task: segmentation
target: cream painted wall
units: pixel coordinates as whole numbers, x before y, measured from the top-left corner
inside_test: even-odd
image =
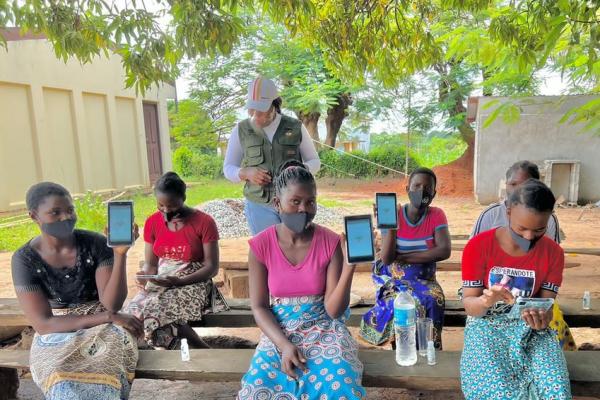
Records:
[[[596,202],[600,199],[600,180],[598,176],[600,172],[600,137],[595,131],[582,131],[584,124],[561,123],[560,119],[570,110],[600,97],[596,96],[541,96],[524,98],[518,103],[521,110],[520,120],[512,124],[506,124],[499,117],[487,127],[482,126],[495,107],[486,107],[487,103],[496,99],[503,103],[508,98],[498,97],[479,97],[474,168],[474,188],[477,201],[485,205],[498,200],[499,181],[505,177],[506,170],[516,161],[527,160],[538,162],[545,160],[577,160],[581,162],[579,186],[579,203]]]
[[[88,64],[82,65],[74,59],[66,63],[56,58],[51,46],[46,40],[9,41],[7,50],[0,48],[0,211],[23,208],[25,191],[31,184],[45,180],[55,181],[64,185],[74,194],[91,191],[108,191],[150,185],[142,102],[157,104],[162,165],[163,171],[172,169],[167,108],[167,99],[175,97],[175,87],[168,85],[150,89],[143,98],[130,89],[124,89],[124,73],[118,56],[101,57]]]

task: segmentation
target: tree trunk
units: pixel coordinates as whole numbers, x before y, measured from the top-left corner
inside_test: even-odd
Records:
[[[439,64],[435,66],[436,71],[440,74],[439,93],[439,100],[441,103],[451,101],[452,103],[448,108],[449,115],[452,117],[462,116],[462,123],[457,127],[460,133],[462,138],[468,146],[462,157],[458,160],[470,169],[473,169],[474,155],[475,131],[472,127],[466,120],[466,108],[464,104],[464,98],[459,94],[458,89],[459,84],[452,76],[451,70],[455,66],[451,63]]]
[[[326,124],[327,134],[325,142],[328,146],[335,147],[337,136],[343,121],[347,114],[347,109],[352,103],[352,99],[350,93],[343,93],[338,96],[337,100],[337,104],[329,108],[327,112]]]
[[[312,139],[316,141],[315,146],[318,150],[320,147],[320,141],[318,129],[318,122],[320,117],[320,113],[316,112],[311,113],[297,112],[296,114],[299,120],[303,123]]]

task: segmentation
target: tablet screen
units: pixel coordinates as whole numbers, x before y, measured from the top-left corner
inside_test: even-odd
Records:
[[[377,214],[377,222],[379,228],[397,228],[397,220],[396,197],[394,194],[376,194]]]
[[[132,207],[127,204],[114,204],[109,206],[109,227],[108,231],[109,235],[109,241],[112,243],[128,243],[132,242]]]
[[[374,259],[374,255],[373,242],[370,218],[366,217],[367,218],[353,219],[346,219],[346,229],[348,253],[348,262],[373,261]]]

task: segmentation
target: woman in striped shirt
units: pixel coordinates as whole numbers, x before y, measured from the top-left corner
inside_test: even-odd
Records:
[[[417,317],[432,317],[434,329],[434,341],[436,348],[442,349],[441,337],[444,314],[445,298],[441,287],[436,280],[436,262],[449,258],[451,251],[451,243],[446,216],[440,208],[430,207],[435,196],[437,179],[433,171],[426,168],[418,168],[410,174],[407,190],[410,202],[399,209],[398,218],[398,228],[389,230],[383,237],[380,258],[374,263],[372,277],[376,287],[376,302],[373,308],[365,314],[361,323],[361,335],[366,341],[377,345],[382,344],[393,338],[393,302],[398,291],[402,288],[407,288],[414,298],[417,305]]]

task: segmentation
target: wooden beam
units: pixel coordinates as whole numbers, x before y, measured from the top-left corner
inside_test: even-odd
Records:
[[[600,248],[593,249],[591,248],[564,248],[565,255],[566,254],[591,255],[598,256],[600,256]]]
[[[457,241],[464,240],[468,240],[470,239],[470,235],[468,234],[451,234],[450,237],[452,241],[459,240]]]
[[[563,248],[565,255],[573,254],[578,255],[589,255],[600,256],[600,248],[581,248],[565,247]],[[451,247],[452,251],[463,251],[466,243],[452,243]]]
[[[249,278],[247,270],[224,270],[224,282],[226,290],[229,292],[229,295],[235,298],[244,298],[249,297]]]
[[[254,327],[255,323],[249,304],[249,299],[226,299],[232,310],[205,315],[203,321],[191,322],[192,326],[201,327],[216,327],[231,328]],[[559,303],[567,324],[572,327],[583,327],[600,328],[600,317],[599,308],[593,304],[594,310],[582,310],[580,299],[560,298]],[[7,326],[28,326],[29,324],[15,299],[0,299],[0,324]],[[445,315],[445,326],[454,327],[461,327],[465,325],[466,316],[462,303],[458,300],[446,300]],[[351,314],[347,322],[348,326],[359,326],[362,315],[374,304],[372,299],[362,300],[359,305],[351,308]]]
[[[248,369],[254,350],[250,349],[209,349],[207,350],[192,350],[190,362],[181,362],[180,351],[164,351],[141,350],[136,371],[136,378],[198,381],[217,381],[238,382]],[[437,351],[437,365],[428,366],[421,357],[416,365],[409,367],[400,367],[395,363],[393,351],[379,350],[360,350],[359,357],[364,364],[363,385],[370,387],[395,387],[411,389],[445,390],[459,389],[459,365],[461,352]],[[565,352],[571,381],[576,395],[600,395],[600,359],[597,352],[589,351],[578,351],[576,352]],[[25,369],[29,369],[29,352],[25,350],[0,350],[0,367]]]
[[[225,285],[225,287],[231,297],[236,298],[242,298],[249,297],[249,274],[247,268],[247,264],[236,263],[233,267],[237,269],[225,269],[223,273]],[[461,271],[461,264],[458,262],[441,262],[437,264],[437,271]],[[356,272],[371,272],[371,264],[363,264],[356,265]],[[582,265],[579,263],[565,263],[565,268],[572,268]]]
[[[246,262],[223,262],[219,264],[221,269],[227,272],[230,271],[248,271],[248,266]],[[437,263],[437,272],[455,271],[461,271],[461,263],[457,261],[443,261]],[[372,263],[360,263],[355,267],[357,272],[372,272]],[[565,262],[565,268],[572,268],[577,267],[581,265],[581,263],[571,262]]]
[[[208,314],[204,318],[197,326],[204,327],[245,327],[256,326],[249,305],[249,299],[226,299],[232,310],[215,314]],[[580,299],[560,298],[558,302],[568,325],[572,327],[581,327],[600,328],[600,317],[599,308],[595,307],[591,310],[582,310]],[[461,327],[465,326],[466,316],[461,300],[446,300],[444,325],[450,327]],[[351,314],[346,323],[350,326],[359,326],[362,316],[374,303],[374,299],[366,299],[356,306],[351,308]]]

